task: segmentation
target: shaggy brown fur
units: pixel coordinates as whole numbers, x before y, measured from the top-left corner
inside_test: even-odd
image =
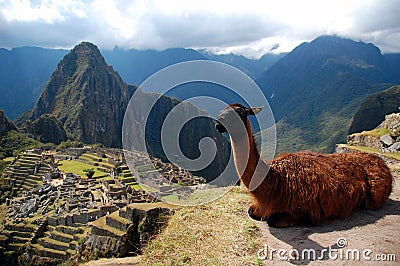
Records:
[[[362,206],[368,209],[375,210],[379,208],[385,203],[391,192],[393,179],[389,169],[384,161],[377,156],[365,153],[319,154],[310,152],[296,152],[298,153],[284,154],[279,156],[271,162],[261,161],[269,166],[269,170],[261,184],[254,190],[250,192],[254,200],[249,210],[251,216],[266,220],[270,226],[281,227],[300,225],[316,225],[334,219],[341,219],[349,216],[355,208]],[[238,104],[233,104],[222,111],[216,125],[217,129],[221,132],[227,131],[220,121],[224,119],[226,113],[233,110],[241,116],[247,130],[249,157],[246,168],[240,178],[245,186],[249,188],[250,181],[255,173],[255,167],[260,158],[259,152],[255,144],[250,122],[246,116],[255,114],[252,109],[244,107]],[[233,151],[238,150],[236,146],[241,142],[231,135],[231,139]],[[242,107],[246,112],[239,111]],[[230,123],[225,121],[225,126]]]

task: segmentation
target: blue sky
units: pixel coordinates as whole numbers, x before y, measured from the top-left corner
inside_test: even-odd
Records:
[[[265,53],[272,52],[288,52],[304,41],[310,41],[321,35],[333,34],[375,44],[380,48],[383,53],[400,52],[400,0],[338,0],[332,1],[310,0],[300,0],[258,1],[254,0],[238,1],[214,0],[193,1],[163,0],[158,1],[144,0],[120,0],[116,1],[102,0],[82,1],[76,0],[0,0],[0,46],[8,49],[21,46],[37,46],[53,48],[70,48],[82,41],[91,41],[102,49],[111,49],[116,46],[126,49],[156,49],[160,50],[171,47],[204,48],[220,53],[234,53],[256,58]]]

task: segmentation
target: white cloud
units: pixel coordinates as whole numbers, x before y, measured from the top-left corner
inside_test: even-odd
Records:
[[[167,1],[125,0],[110,1],[104,0],[81,1],[77,0],[38,0],[34,1],[22,0],[0,0],[0,46],[9,48],[24,45],[36,45],[48,47],[71,47],[83,40],[91,41],[104,49],[112,48],[117,45],[124,48],[151,49],[164,49],[170,47],[183,47],[206,48],[223,52],[233,52],[255,57],[272,50],[276,52],[288,52],[304,41],[309,41],[323,34],[335,34],[376,44],[385,52],[400,52],[400,6],[397,0],[341,0],[331,1],[309,0],[296,1],[286,0],[258,0],[236,1],[219,0],[189,1],[171,0]]]

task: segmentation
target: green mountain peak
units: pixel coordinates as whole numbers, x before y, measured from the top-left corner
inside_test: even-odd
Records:
[[[119,147],[121,144],[121,136],[122,118],[130,97],[128,86],[113,69],[112,67],[107,64],[96,46],[87,42],[82,42],[71,50],[60,62],[42,92],[36,104],[31,113],[30,119],[34,120],[45,114],[51,114],[60,120],[67,132],[76,139],[86,143],[102,143],[107,146]]]

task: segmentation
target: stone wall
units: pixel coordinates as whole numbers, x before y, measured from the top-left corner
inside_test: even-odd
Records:
[[[119,209],[118,208],[118,207],[114,205],[104,205],[100,207],[100,216],[104,216],[108,213],[111,213]]]
[[[369,147],[377,149],[381,149],[382,145],[380,139],[376,137],[372,136],[365,135],[359,134],[353,134],[348,136],[348,141],[347,139],[348,145],[355,146],[362,146]]]

